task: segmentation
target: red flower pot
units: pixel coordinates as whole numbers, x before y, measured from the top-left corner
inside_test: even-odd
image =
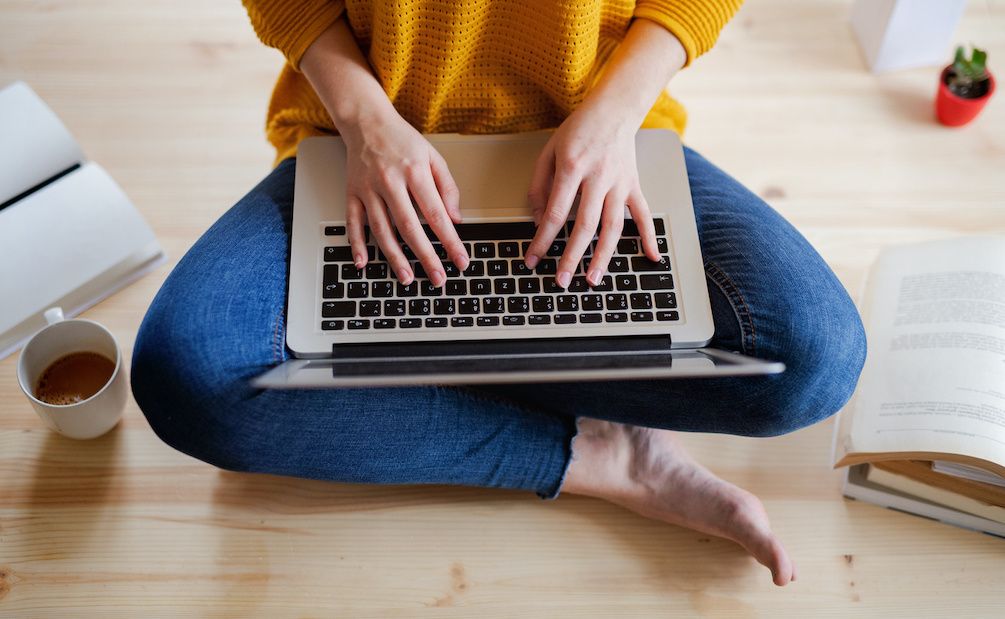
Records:
[[[944,125],[953,127],[965,125],[974,119],[983,108],[995,90],[995,81],[993,75],[988,71],[989,82],[987,92],[979,98],[964,98],[957,95],[950,90],[946,83],[946,78],[952,66],[948,66],[941,72],[936,102],[936,114],[939,122]]]

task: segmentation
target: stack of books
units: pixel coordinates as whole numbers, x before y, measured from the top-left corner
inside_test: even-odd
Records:
[[[867,362],[854,399],[839,418],[835,433],[834,466],[848,466],[844,494],[849,497],[1005,538],[1005,237],[969,237],[895,248],[882,253],[869,276],[862,306],[869,346]]]

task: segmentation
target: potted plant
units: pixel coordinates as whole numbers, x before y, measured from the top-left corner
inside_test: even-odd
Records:
[[[940,123],[947,126],[961,126],[967,124],[977,116],[993,93],[995,86],[994,78],[986,67],[987,52],[974,47],[970,59],[966,59],[964,47],[960,46],[956,50],[954,62],[942,71],[936,102],[936,114]]]

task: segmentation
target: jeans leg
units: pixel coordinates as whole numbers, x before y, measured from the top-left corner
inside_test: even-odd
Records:
[[[134,349],[131,377],[133,394],[157,435],[180,451],[223,468],[338,481],[405,484],[434,483],[529,489],[547,497],[556,494],[567,462],[575,425],[573,419],[531,409],[516,402],[473,391],[438,387],[318,390],[256,390],[248,381],[286,358],[284,322],[295,160],[282,162],[270,175],[214,224],[181,260],[154,299],[141,326]]]
[[[667,429],[761,436],[784,434],[822,420],[839,410],[852,393],[865,359],[865,336],[857,310],[837,278],[805,238],[766,203],[691,149],[684,149],[716,329],[712,345],[786,363],[787,371],[776,376],[530,385],[479,386],[477,390],[491,392],[536,409]]]

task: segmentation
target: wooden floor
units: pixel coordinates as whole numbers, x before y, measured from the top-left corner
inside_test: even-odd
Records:
[[[133,402],[117,430],[94,442],[75,442],[46,431],[16,386],[15,355],[0,362],[0,617],[408,617],[428,614],[460,617],[847,616],[1002,616],[1005,596],[1005,542],[840,498],[839,474],[829,468],[830,421],[782,438],[763,440],[689,434],[687,443],[714,471],[762,496],[773,523],[799,565],[800,581],[783,590],[771,586],[768,573],[731,543],[643,519],[599,501],[570,497],[544,503],[525,493],[447,488],[420,489],[339,485],[223,472],[175,452],[158,441]],[[914,70],[876,78],[865,70],[847,24],[849,2],[760,0],[743,8],[714,51],[677,78],[672,88],[691,110],[688,142],[769,200],[807,235],[854,294],[879,248],[890,244],[1005,229],[1005,95],[999,94],[976,124],[960,130],[941,129],[931,119],[936,69]],[[5,0],[0,7],[0,83],[24,78],[56,109],[93,159],[106,166],[150,221],[174,264],[205,228],[269,170],[272,154],[263,137],[263,113],[281,57],[257,43],[238,2],[93,0],[89,2]],[[129,355],[143,312],[167,274],[170,264],[86,313],[112,329]],[[1005,5],[972,1],[955,39],[984,45],[1005,77]]]

